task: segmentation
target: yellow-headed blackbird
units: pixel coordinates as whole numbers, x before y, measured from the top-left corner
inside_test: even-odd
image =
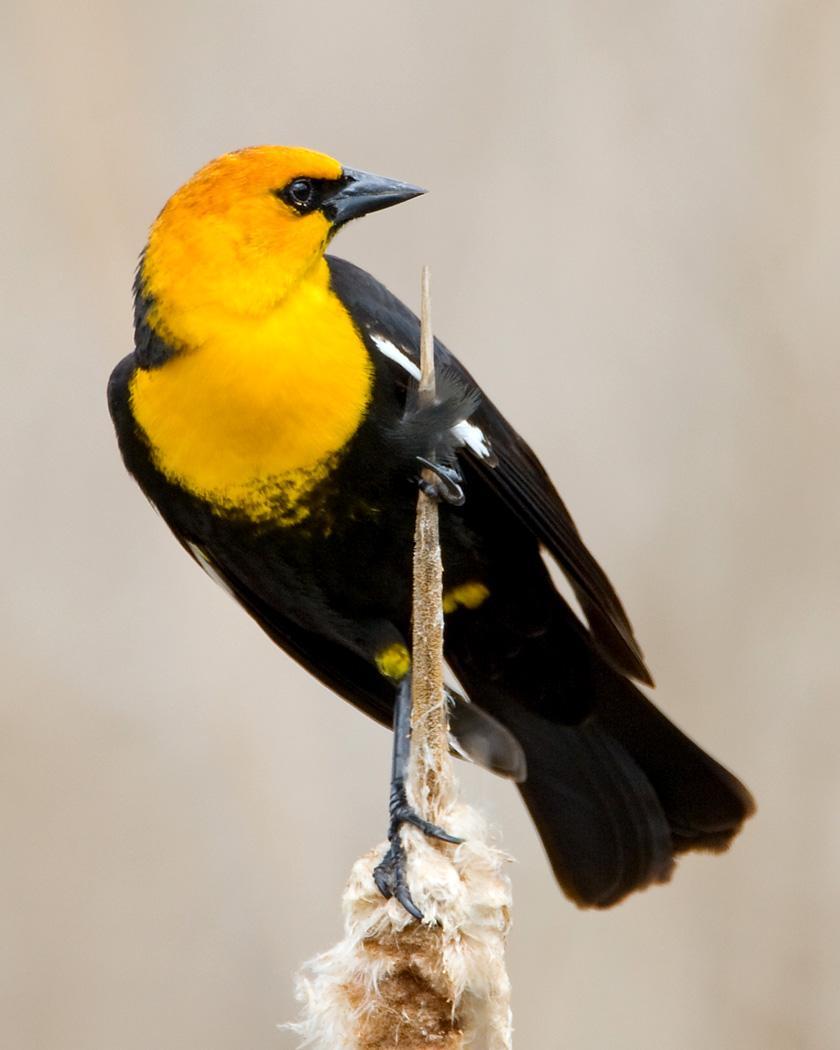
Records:
[[[203,168],[169,200],[153,225],[139,265],[135,288],[135,349],[112,373],[108,399],[125,464],[188,553],[237,600],[275,642],[332,689],[384,724],[398,720],[390,851],[377,872],[379,887],[414,911],[402,874],[398,825],[420,819],[407,807],[402,783],[415,493],[421,464],[435,456],[436,491],[452,504],[441,517],[447,660],[471,701],[453,694],[452,730],[458,746],[477,761],[517,780],[563,890],[580,905],[603,907],[670,875],[676,854],[690,849],[723,850],[754,807],[746,788],[667,720],[632,683],[652,683],[621,602],[587,548],[537,457],[442,344],[436,343],[440,396],[433,408],[417,409],[412,394],[418,374],[418,319],[366,271],[324,253],[333,235],[347,221],[419,195],[417,187],[346,168],[325,155],[298,148],[256,147],[223,156]],[[588,626],[554,589],[540,552],[549,551],[570,581]]]

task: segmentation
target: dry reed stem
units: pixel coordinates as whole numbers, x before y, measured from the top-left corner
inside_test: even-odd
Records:
[[[437,502],[421,491],[418,495],[415,530],[413,567],[412,650],[412,761],[410,788],[419,811],[434,823],[439,823],[442,808],[454,792],[454,781],[449,753],[449,735],[443,677],[443,621],[442,602],[443,572],[439,536],[439,512]],[[434,403],[436,392],[429,267],[423,266],[421,283],[420,377],[418,387],[418,403],[420,408]],[[427,470],[422,473],[427,481],[434,482],[434,476]]]
[[[509,1050],[511,1043],[510,987],[504,960],[504,947],[510,920],[510,883],[503,869],[509,859],[492,844],[486,825],[477,811],[459,802],[448,744],[448,725],[443,684],[442,574],[436,503],[421,493],[418,500],[414,560],[412,766],[409,784],[410,799],[423,816],[465,840],[458,847],[429,839],[412,827],[403,828],[409,886],[425,920],[418,924],[396,900],[384,900],[374,885],[372,873],[387,847],[382,844],[355,863],[343,899],[345,937],[338,945],[307,963],[297,978],[297,997],[303,1005],[303,1018],[292,1027],[307,1045],[322,1050],[420,1050],[431,1046],[443,1050]],[[424,268],[422,285],[420,398],[435,398],[428,268]]]

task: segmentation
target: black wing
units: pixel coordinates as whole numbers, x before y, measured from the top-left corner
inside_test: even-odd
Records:
[[[569,580],[589,624],[592,635],[606,657],[619,670],[647,684],[653,684],[627,616],[611,583],[583,542],[568,511],[536,455],[483,393],[479,407],[471,418],[491,444],[494,458],[475,457],[475,470],[482,483],[495,493],[554,557]],[[415,365],[419,360],[419,322],[415,314],[365,271],[343,260],[328,256],[334,290],[368,338],[375,335],[388,340]],[[471,376],[441,342],[435,341],[436,359],[444,369],[451,370],[467,388],[478,388]],[[411,377],[405,368],[395,362],[393,373],[395,383],[406,388]]]

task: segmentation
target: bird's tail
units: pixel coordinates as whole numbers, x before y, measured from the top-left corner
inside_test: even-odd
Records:
[[[507,722],[525,750],[528,777],[519,787],[547,851],[556,876],[565,892],[582,907],[609,907],[631,892],[670,878],[676,854],[690,849],[723,851],[755,808],[750,794],[739,781],[676,728],[628,681],[622,690],[604,699],[589,718],[576,727],[552,724],[523,708],[513,710],[515,727]]]
[[[472,700],[487,710],[520,742],[528,772],[519,786],[563,890],[582,907],[608,907],[635,890],[669,879],[677,853],[690,850],[724,851],[755,807],[747,788],[678,729],[626,678],[606,665],[567,608],[544,632],[504,644],[508,628],[497,621],[491,631],[489,608],[464,615],[464,629],[452,623],[453,650],[449,659]],[[563,717],[563,710],[577,713],[575,720]]]

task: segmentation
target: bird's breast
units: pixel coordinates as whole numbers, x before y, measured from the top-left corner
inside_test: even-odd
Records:
[[[307,495],[326,477],[363,420],[371,397],[374,377],[371,359],[346,309],[325,285],[305,286],[266,319],[217,318],[199,347],[180,351],[158,368],[136,371],[130,385],[131,410],[149,445],[156,466],[167,478],[212,505],[217,512],[243,514],[254,521],[295,523],[308,517]]]

